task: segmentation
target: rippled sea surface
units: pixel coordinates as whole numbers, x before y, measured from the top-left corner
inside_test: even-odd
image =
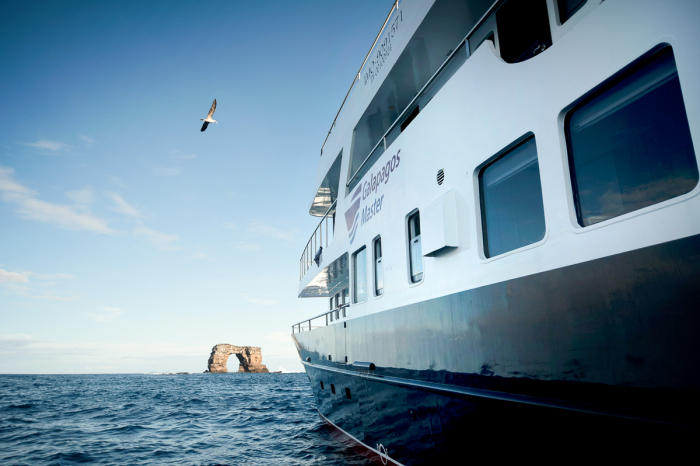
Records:
[[[230,374],[155,375],[0,375],[0,465],[66,465],[80,463],[140,465],[147,464],[219,465],[368,465],[366,459],[330,437],[330,429],[320,421],[306,374]]]

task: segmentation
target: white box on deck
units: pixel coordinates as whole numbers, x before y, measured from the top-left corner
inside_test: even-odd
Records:
[[[454,190],[450,190],[432,203],[421,214],[421,231],[423,254],[425,257],[446,247],[458,247],[458,239],[457,206],[456,192]]]

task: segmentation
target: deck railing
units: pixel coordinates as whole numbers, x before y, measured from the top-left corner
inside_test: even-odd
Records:
[[[321,151],[321,157],[323,154],[323,150],[330,136],[338,118],[351,92],[355,85],[355,83],[360,81],[362,70],[367,62],[372,53],[375,46],[379,40],[391,17],[394,11],[398,9],[399,5],[399,0],[395,0],[390,11],[385,20],[382,26],[357,73],[356,73],[349,89],[345,96],[329,130],[322,146]]]
[[[335,320],[347,317],[346,310],[349,307],[349,303],[338,308],[305,320],[293,325],[292,330],[293,334],[311,330],[327,326]],[[319,319],[322,321],[313,323],[312,322]]]
[[[354,188],[356,179],[365,173],[362,171],[370,160],[375,156],[375,151],[379,150],[383,151],[387,149],[388,145],[387,140],[392,132],[399,124],[403,123],[413,110],[415,110],[415,104],[424,97],[431,87],[443,73],[453,61],[466,52],[466,58],[470,57],[469,43],[469,39],[476,31],[497,9],[505,0],[495,0],[491,6],[471,29],[468,33],[457,45],[440,66],[433,74],[389,127],[352,175],[346,184],[351,190]]]
[[[337,198],[326,212],[311,236],[305,247],[300,259],[300,282],[305,274],[314,263],[314,259],[316,255],[321,247],[326,248],[333,242],[334,234],[335,213],[337,201]]]

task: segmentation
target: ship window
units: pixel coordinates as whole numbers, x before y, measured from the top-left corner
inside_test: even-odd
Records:
[[[420,217],[418,211],[409,217],[408,222],[409,246],[409,255],[410,273],[411,281],[414,283],[421,282],[423,275],[423,261],[421,245]]]
[[[357,303],[365,301],[367,298],[367,279],[366,248],[364,247],[353,255],[353,275],[354,297],[353,302]]]
[[[331,384],[331,390],[334,395],[336,393],[334,384]]]
[[[539,241],[545,236],[545,223],[541,185],[535,137],[531,136],[482,169],[479,175],[484,251],[485,257],[493,257]]]
[[[575,14],[588,0],[557,0],[557,5],[559,16],[560,24],[563,24]]]
[[[577,216],[580,225],[586,227],[690,192],[698,184],[698,168],[673,53],[670,46],[666,46],[620,73],[576,107],[567,116],[565,125],[572,183]]]
[[[374,275],[375,281],[374,285],[375,291],[375,296],[381,296],[383,293],[383,272],[382,255],[381,238],[377,238],[374,242]]]
[[[552,45],[552,40],[550,31],[546,0],[510,0],[496,12],[496,17],[501,58],[508,63],[516,63],[528,60]]]
[[[335,307],[336,309],[340,307],[342,305],[340,299],[340,293],[336,293],[335,298],[336,305]]]
[[[342,312],[342,316],[343,318],[347,317],[346,310],[346,309],[349,304],[349,290],[350,289],[346,288],[340,292],[342,307],[343,305]]]
[[[330,300],[330,306],[329,310],[333,310],[334,308],[334,297],[331,297]]]
[[[324,387],[323,381],[320,381],[320,385],[322,390],[325,390]]]
[[[349,388],[345,388],[346,397],[350,400],[351,398],[351,393]]]

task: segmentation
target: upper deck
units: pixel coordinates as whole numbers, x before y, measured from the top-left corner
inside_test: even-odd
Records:
[[[398,125],[415,117],[416,101],[439,69],[454,55],[460,55],[459,45],[465,37],[498,2],[491,0],[452,1],[430,0],[397,0],[392,7],[360,68],[357,72],[323,143],[310,214],[316,216],[323,216],[338,195],[334,186],[340,174],[340,165],[335,165],[345,146],[344,158],[352,163],[338,190],[345,195],[355,185],[368,163],[363,163],[371,154],[377,156],[393,141],[384,139],[384,134],[396,127],[396,133],[400,132]],[[463,49],[459,58],[467,58]],[[351,140],[351,147],[347,147],[348,136]]]
[[[399,48],[393,50],[372,81],[356,80],[326,142],[320,163],[316,186],[319,193],[324,189],[327,197],[312,214],[322,215],[333,205],[304,252],[300,266],[299,296],[331,296],[347,288],[354,290],[348,280],[353,270],[352,257],[364,244],[370,251],[374,237],[382,235],[387,294],[353,306],[350,314],[374,312],[453,291],[498,282],[515,275],[523,275],[687,235],[693,230],[688,213],[670,218],[671,211],[690,209],[695,188],[682,203],[668,201],[663,209],[648,207],[637,213],[585,227],[577,223],[567,158],[563,118],[576,102],[656,46],[672,45],[692,133],[696,132],[693,99],[698,60],[691,45],[698,36],[690,18],[698,19],[697,5],[686,1],[673,8],[664,8],[661,1],[643,0],[644,9],[636,1],[579,2],[578,10],[563,11],[559,8],[576,2],[545,0],[521,3],[541,5],[540,22],[505,7],[522,4],[511,0],[480,4],[485,13],[467,22],[469,10],[451,11],[469,3],[444,0],[424,2],[404,0],[389,16],[388,26],[396,18],[407,24],[411,4],[418,19]],[[478,175],[486,163],[529,134],[534,134],[541,169],[547,233],[541,243],[494,258],[484,256]],[[426,275],[431,285],[417,287],[407,278],[406,215],[420,209],[424,241],[430,240],[435,222],[427,218],[434,203],[452,189],[459,213],[459,243],[448,252],[435,256],[424,250]],[[373,181],[394,157],[399,168],[378,188]],[[431,38],[429,31],[450,31],[447,18],[457,17],[461,30]],[[677,227],[657,231],[654,219],[660,216]],[[626,230],[656,232],[642,236],[629,235]],[[522,23],[535,28],[528,36],[519,27]],[[444,183],[435,183],[436,172],[443,171]],[[375,46],[381,43],[388,30],[386,25]],[[607,236],[625,238],[624,244],[617,240],[606,241]],[[318,264],[312,262],[322,245]],[[409,97],[399,98],[407,88]],[[362,183],[361,192],[353,183]]]

